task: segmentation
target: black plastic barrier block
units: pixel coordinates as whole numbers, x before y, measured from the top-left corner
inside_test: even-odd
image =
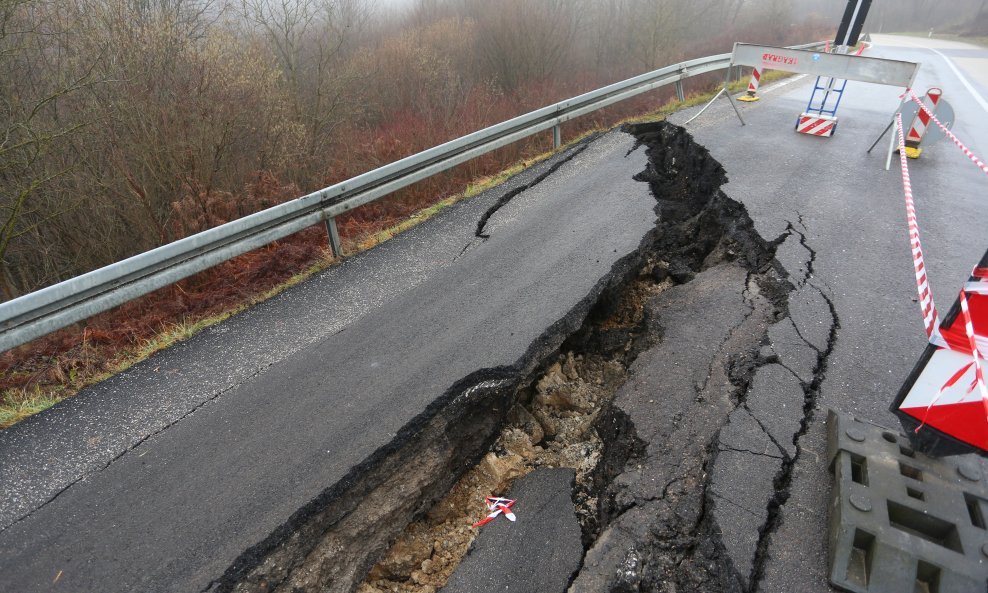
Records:
[[[828,417],[828,460],[835,479],[831,508],[829,538],[830,581],[835,587],[855,593],[967,593],[988,591],[988,481],[983,460],[975,455],[935,459],[910,449],[909,439],[904,435],[830,411]]]

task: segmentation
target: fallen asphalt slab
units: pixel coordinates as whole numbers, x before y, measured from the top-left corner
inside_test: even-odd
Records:
[[[514,523],[501,516],[482,528],[467,554],[441,592],[446,593],[481,593],[495,591],[510,591],[514,593],[564,593],[581,563],[583,549],[579,524],[576,518],[572,496],[575,472],[569,468],[536,469],[517,480],[506,497],[517,501],[512,510],[518,518]]]

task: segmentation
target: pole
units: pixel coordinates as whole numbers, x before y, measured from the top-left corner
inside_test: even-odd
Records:
[[[870,153],[878,144],[885,135],[892,127],[895,123],[895,120],[893,119],[879,136],[871,146],[866,153]]]
[[[334,258],[339,258],[342,254],[341,241],[335,219],[335,217],[330,217],[325,220],[325,224],[327,232],[329,245],[331,249]]]
[[[898,127],[893,120],[893,125],[895,125],[895,129],[893,129],[893,133],[891,134],[889,148],[888,147],[887,159],[885,169],[887,171],[889,170],[897,139],[897,133]]]

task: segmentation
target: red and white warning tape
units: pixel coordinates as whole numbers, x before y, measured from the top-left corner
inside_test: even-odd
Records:
[[[969,309],[966,292],[962,288],[959,298],[961,314],[965,323],[965,332],[967,336],[973,359],[973,364],[975,371],[975,380],[968,391],[973,391],[975,384],[980,388],[982,399],[986,413],[988,413],[988,386],[986,388],[982,365],[979,360],[981,356],[977,343],[974,331],[973,323]]]
[[[491,512],[483,519],[473,524],[472,528],[478,528],[491,522],[499,515],[503,513],[508,520],[513,522],[516,521],[516,517],[510,509],[515,505],[515,500],[489,496],[485,498],[485,504]]]
[[[929,340],[936,345],[946,345],[939,333],[940,319],[933,298],[926,271],[920,238],[920,234],[913,197],[906,156],[902,117],[900,113],[896,115],[897,131],[899,139],[899,149],[903,185],[905,197],[908,224],[920,305],[923,316],[925,329]]]
[[[938,120],[934,114],[911,89],[907,89],[906,93],[910,96],[911,100],[917,103],[920,107],[945,133],[964,153],[970,159],[984,172],[988,175],[988,165],[971,152],[948,128]]]
[[[972,276],[978,279],[970,281],[965,284],[964,289],[967,293],[976,294],[988,295],[988,268],[976,267],[972,273]]]
[[[986,415],[988,415],[988,392],[980,359],[984,357],[984,353],[980,350],[968,304],[967,293],[978,294],[988,294],[988,270],[981,268],[975,268],[971,275],[978,281],[968,281],[960,292],[959,300],[961,316],[963,320],[968,343],[967,348],[961,349],[951,345],[941,334],[939,316],[934,303],[924,262],[905,148],[905,138],[901,113],[896,113],[896,119],[903,186],[920,304],[923,313],[926,332],[931,343],[939,347],[946,348],[972,356],[972,361],[966,364],[947,380],[927,406],[925,415],[916,429],[917,433],[925,424],[928,415],[945,391],[954,386],[973,365],[976,377],[968,389],[968,393],[972,392],[976,387],[980,389]],[[914,94],[909,91],[915,101],[926,109]],[[963,148],[962,144],[955,139],[955,143]],[[935,115],[929,113],[932,119],[936,121]]]

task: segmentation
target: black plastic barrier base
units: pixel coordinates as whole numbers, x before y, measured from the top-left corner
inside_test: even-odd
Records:
[[[985,590],[988,579],[988,481],[981,458],[975,455],[936,459],[914,450],[906,436],[830,411],[828,415],[828,460],[835,479],[831,508],[829,536],[829,580],[835,587],[855,593],[897,593],[919,591],[930,593],[963,593]]]

